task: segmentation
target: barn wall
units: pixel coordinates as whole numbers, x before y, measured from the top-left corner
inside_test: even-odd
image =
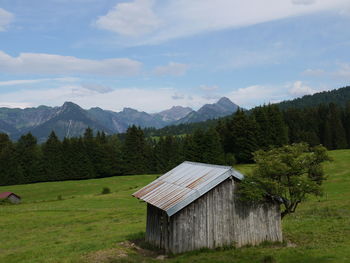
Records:
[[[235,245],[238,247],[250,244],[251,245],[256,245],[264,241],[278,242],[282,242],[282,235],[281,224],[280,209],[279,204],[266,203],[262,204],[252,205],[248,205],[240,202],[236,200],[235,205],[233,216],[234,218]]]
[[[204,248],[211,248],[236,245],[237,247],[249,244],[255,245],[265,241],[282,241],[281,223],[280,216],[279,205],[267,203],[256,205],[250,205],[244,204],[236,200],[234,193],[235,181],[231,179],[227,179],[210,191],[177,213],[170,217],[163,211],[149,204],[147,207],[147,217],[146,240],[157,247],[164,249],[169,252],[178,253]]]
[[[234,224],[232,215],[233,211],[233,193],[234,181],[229,179],[228,179],[174,215],[170,218],[169,227],[170,231],[169,250],[174,253],[178,253],[203,248],[213,248],[221,246],[229,246],[233,244],[234,238]]]
[[[12,194],[12,195],[9,196],[8,199],[11,203],[17,204],[20,203],[21,200],[19,198]]]
[[[146,241],[159,248],[166,249],[167,251],[168,245],[168,222],[169,218],[165,212],[160,209],[149,204],[147,204],[147,212],[146,235]]]

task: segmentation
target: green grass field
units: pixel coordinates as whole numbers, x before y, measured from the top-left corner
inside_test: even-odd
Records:
[[[132,193],[154,179],[157,175],[140,175],[78,181],[54,182],[4,187],[0,187],[0,192],[11,191],[21,195],[23,203],[19,205],[0,205],[0,262],[15,263],[24,262],[160,262],[153,257],[144,255],[120,242],[142,235],[145,228],[145,204],[132,197]],[[283,220],[283,235],[292,245],[268,245],[253,247],[196,251],[171,257],[165,260],[169,262],[307,262],[350,262],[350,150],[330,151],[334,161],[325,165],[328,178],[325,184],[326,195],[319,199],[312,199],[301,205],[297,212]],[[112,193],[104,195],[100,194],[103,187],[109,187]],[[239,166],[240,171],[247,172],[252,166]]]

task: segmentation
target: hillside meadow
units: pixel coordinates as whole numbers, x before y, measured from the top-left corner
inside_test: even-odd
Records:
[[[145,228],[146,204],[130,196],[133,192],[155,179],[158,175],[139,175],[137,176],[125,176],[77,181],[56,182],[0,187],[0,192],[11,191],[21,196],[24,203],[17,205],[0,205],[0,262],[14,263],[23,262],[29,263],[46,262],[159,262],[154,253],[134,248],[130,240],[143,237]],[[166,262],[309,262],[350,262],[350,150],[339,150],[329,152],[335,161],[324,165],[328,178],[324,185],[325,194],[322,198],[309,200],[300,206],[296,213],[283,219],[283,233],[286,240],[285,244],[265,244],[258,247],[246,247],[239,249],[230,248],[196,251],[166,258]],[[252,169],[251,164],[235,167],[245,173]],[[111,194],[101,194],[103,187],[110,188]]]

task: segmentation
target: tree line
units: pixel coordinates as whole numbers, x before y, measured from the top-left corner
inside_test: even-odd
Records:
[[[266,105],[257,107],[250,111],[239,110],[230,117],[221,119],[207,127],[197,128],[191,134],[159,136],[148,137],[140,127],[130,126],[125,134],[107,136],[102,132],[95,133],[88,127],[83,136],[76,138],[65,138],[61,142],[53,131],[44,144],[38,144],[36,138],[29,133],[23,136],[16,142],[12,142],[6,134],[0,134],[0,185],[20,184],[45,181],[53,181],[97,178],[111,176],[166,172],[185,160],[189,161],[229,165],[252,162],[253,158],[253,152],[260,149],[264,150],[292,143],[306,142],[312,146],[322,144],[329,149],[341,149],[350,147],[350,102],[344,108],[331,104],[302,109],[288,109],[282,112],[277,105]]]

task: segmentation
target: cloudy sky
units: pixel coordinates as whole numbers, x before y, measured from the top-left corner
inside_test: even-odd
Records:
[[[205,103],[212,103],[222,96],[226,96],[239,105],[248,108],[264,103],[273,102],[349,85],[350,79],[350,0],[130,0],[0,0],[0,107],[29,107],[41,105],[57,106],[71,100],[85,108],[96,107],[118,111],[127,106],[154,113],[177,104],[197,108]]]

